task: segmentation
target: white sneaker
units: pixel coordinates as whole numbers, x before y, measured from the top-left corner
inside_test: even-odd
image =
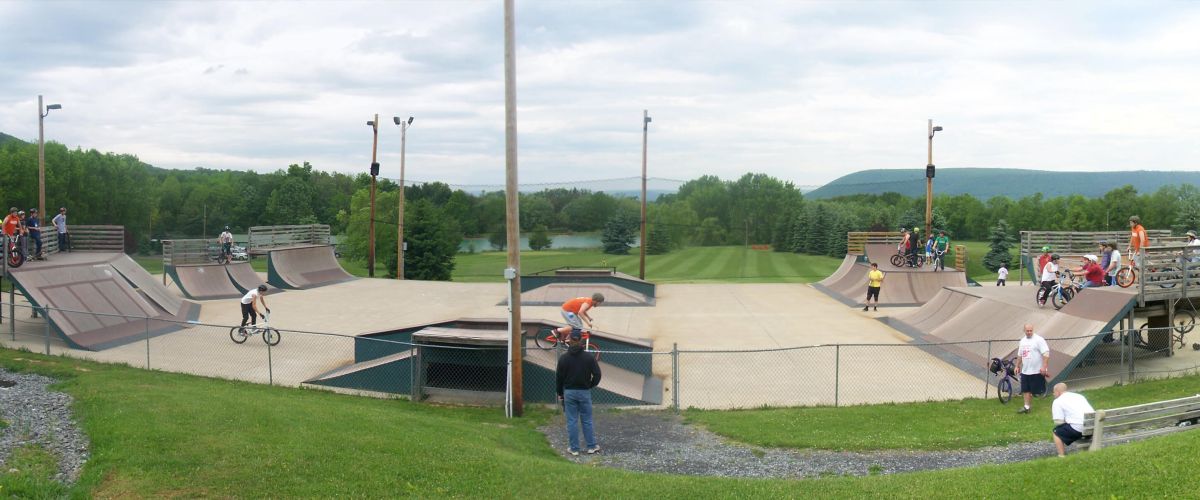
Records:
[[[601,450],[599,446],[598,446],[591,448],[587,449],[586,453],[589,455],[598,454]]]

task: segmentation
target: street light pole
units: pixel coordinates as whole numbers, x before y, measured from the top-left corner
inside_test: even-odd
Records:
[[[932,233],[932,199],[933,193],[932,186],[935,173],[935,167],[933,163],[932,150],[933,139],[936,132],[944,130],[941,126],[933,126],[932,119],[928,119],[928,158],[926,170],[927,185],[926,198],[926,203],[925,226],[926,231],[925,236],[927,239]]]
[[[504,0],[504,38],[505,110],[506,190],[507,266],[505,276],[509,284],[509,331],[508,354],[509,367],[506,413],[510,417],[523,417],[523,358],[524,330],[521,318],[521,299],[519,221],[519,205],[517,139],[517,121],[515,47],[515,0]]]
[[[39,196],[38,211],[39,217],[44,217],[46,213],[45,202],[45,171],[44,148],[44,118],[48,116],[50,110],[62,108],[60,104],[53,104],[43,107],[43,96],[39,94],[38,99],[39,129],[39,147],[38,151],[39,173]]]
[[[393,116],[393,122],[400,127],[402,132],[401,155],[398,200],[397,268],[396,279],[400,280],[404,280],[404,258],[405,254],[404,237],[405,197],[405,162],[406,130],[412,123],[414,118],[410,115],[406,121],[402,121],[399,116]]]
[[[367,122],[367,125],[372,127],[373,131],[373,137],[372,160],[370,168],[371,181],[370,192],[369,227],[368,258],[368,277],[374,277],[375,271],[375,213],[376,191],[376,178],[379,172],[379,164],[377,160],[378,130],[378,114],[374,114],[374,120]]]
[[[648,124],[653,120],[648,115],[648,110],[644,110],[643,125],[642,171],[641,186],[640,240],[639,279],[645,279],[645,264],[647,240],[647,149]]]

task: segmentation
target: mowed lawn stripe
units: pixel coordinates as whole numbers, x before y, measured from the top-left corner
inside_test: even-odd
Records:
[[[714,279],[737,279],[742,277],[742,270],[744,263],[745,254],[745,249],[740,247],[723,247],[713,264],[712,271],[708,277]]]
[[[684,275],[680,276],[674,276],[666,279],[678,280],[684,280],[701,279],[705,278],[709,275],[711,266],[718,257],[722,249],[718,247],[695,247],[685,250],[688,254],[688,259],[684,265],[683,263]]]
[[[675,278],[683,274],[683,265],[689,262],[690,257],[686,249],[660,255],[647,256],[646,275],[648,279],[652,279]]]

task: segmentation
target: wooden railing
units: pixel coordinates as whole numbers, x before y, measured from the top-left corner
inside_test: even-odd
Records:
[[[249,252],[256,254],[263,254],[273,248],[307,245],[330,245],[330,229],[328,225],[315,224],[313,225],[262,226],[250,227],[248,247]]]
[[[179,240],[163,240],[162,245],[164,266],[199,264],[211,263],[219,246],[217,239],[181,239]]]
[[[903,239],[903,234],[899,232],[847,232],[847,254],[864,255],[866,244],[887,244],[898,245]]]
[[[1119,250],[1124,251],[1130,238],[1130,230],[1120,231],[1085,232],[1047,231],[1021,231],[1020,254],[1023,258],[1040,254],[1042,246],[1050,246],[1052,251],[1061,255],[1073,255],[1098,254],[1098,245],[1101,240],[1116,244]],[[1171,236],[1170,230],[1146,230],[1151,245],[1169,244],[1181,240]]]
[[[1136,285],[1139,289],[1139,305],[1144,306],[1147,301],[1181,299],[1200,294],[1200,247],[1185,245],[1159,245],[1145,248],[1145,256],[1137,267],[1137,276]],[[1123,259],[1123,264],[1129,263],[1126,255]]]

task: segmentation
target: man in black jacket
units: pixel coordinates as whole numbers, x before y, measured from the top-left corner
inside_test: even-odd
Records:
[[[580,451],[578,425],[582,425],[588,455],[598,453],[600,449],[594,437],[591,395],[590,390],[598,385],[601,379],[601,370],[594,356],[584,351],[580,338],[581,333],[578,329],[571,331],[568,351],[559,358],[556,371],[556,389],[559,401],[563,404],[569,440],[569,453],[573,456],[578,456]]]

